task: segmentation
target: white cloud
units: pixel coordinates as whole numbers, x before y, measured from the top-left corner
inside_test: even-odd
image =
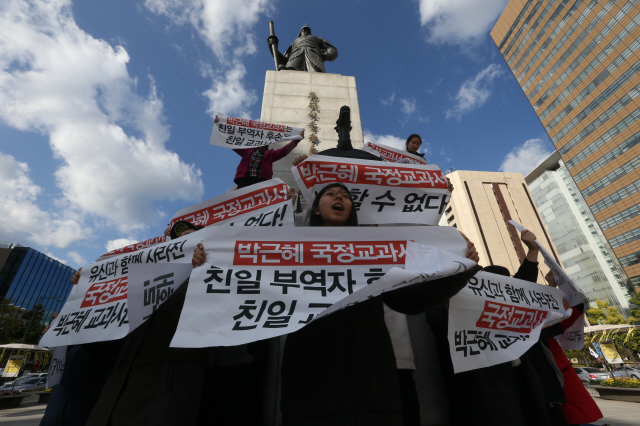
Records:
[[[411,115],[415,112],[417,108],[416,101],[414,98],[408,99],[404,98],[399,100],[402,105],[402,112],[407,116]]]
[[[86,258],[85,258],[78,253],[74,251],[71,251],[67,253],[67,257],[76,265],[74,266],[81,267],[86,266],[88,262],[87,262]]]
[[[108,252],[125,247],[132,244],[139,242],[138,240],[130,238],[119,238],[121,239],[109,240],[105,246],[107,252]]]
[[[456,44],[467,48],[469,43],[477,43],[490,32],[493,25],[507,4],[509,0],[420,0],[420,11],[421,25],[427,28],[429,35],[429,41],[436,44]]]
[[[386,145],[402,151],[406,150],[406,139],[391,135],[376,135],[367,130],[364,130],[364,141],[373,143]],[[427,154],[428,150],[428,145],[424,140],[419,150],[419,152]]]
[[[258,100],[254,92],[245,89],[243,81],[246,71],[240,59],[243,55],[255,53],[257,49],[254,37],[251,31],[261,15],[273,10],[272,2],[265,0],[145,0],[145,6],[153,13],[166,16],[176,25],[189,25],[195,29],[201,38],[212,50],[222,65],[221,71],[215,73],[208,64],[201,67],[203,75],[212,77],[212,88],[203,93],[210,101],[208,112],[213,117],[218,112],[248,116],[247,108]]]
[[[36,244],[47,246],[65,247],[75,241],[91,235],[91,230],[84,228],[72,214],[62,215],[46,212],[40,209],[36,203],[38,196],[42,194],[42,189],[29,178],[29,166],[25,163],[19,162],[13,157],[0,152],[0,216],[2,220],[0,231],[0,239],[25,245],[25,239]]]
[[[512,151],[506,155],[504,160],[499,169],[502,172],[512,172],[521,173],[526,176],[530,172],[545,159],[553,153],[553,149],[549,145],[541,139],[528,139],[523,145],[514,147]]]
[[[380,100],[383,106],[390,106],[393,104],[396,95],[394,91],[387,99],[381,98]]]
[[[49,257],[61,263],[66,265],[67,263],[68,262],[64,259],[59,258],[51,253],[49,252],[45,252],[44,254]]]
[[[452,109],[446,111],[446,118],[459,118],[465,113],[482,106],[488,99],[491,94],[491,90],[492,84],[495,79],[503,74],[503,71],[498,64],[491,64],[480,72],[474,77],[463,82],[455,98],[456,103]]]
[[[70,0],[52,0],[47,2],[10,1],[0,8],[0,93],[0,118],[12,127],[25,131],[38,131],[48,135],[53,154],[61,163],[55,174],[56,182],[64,197],[62,204],[67,217],[74,211],[80,219],[107,219],[107,223],[120,229],[142,229],[164,214],[151,205],[159,199],[197,201],[203,193],[201,172],[180,160],[177,154],[165,149],[170,130],[164,122],[162,101],[158,97],[153,79],[149,77],[150,91],[146,98],[137,94],[137,78],[130,76],[127,69],[129,57],[125,49],[92,37],[77,26],[72,15]],[[80,239],[78,232],[69,232],[65,237],[66,243]],[[41,239],[48,238],[45,232]]]

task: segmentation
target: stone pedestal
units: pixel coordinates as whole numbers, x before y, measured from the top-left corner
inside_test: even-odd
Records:
[[[308,138],[311,134],[309,126],[312,118],[308,115],[311,111],[309,93],[314,92],[319,99],[318,104],[319,108],[317,125],[320,129],[316,134],[321,143],[315,148],[319,151],[337,147],[338,133],[334,130],[341,106],[350,106],[352,127],[351,136],[353,147],[359,150],[363,145],[363,136],[355,77],[336,74],[293,71],[266,71],[265,83],[260,121],[305,128],[305,139],[299,143],[296,149],[285,158],[273,164],[274,177],[280,178],[289,185],[296,188],[291,171],[291,164],[294,158],[304,154],[309,155],[311,144]],[[272,149],[280,148],[288,142],[272,145]]]

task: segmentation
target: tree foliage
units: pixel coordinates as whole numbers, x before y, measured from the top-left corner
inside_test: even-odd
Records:
[[[585,312],[588,320],[592,325],[601,324],[625,324],[625,320],[616,307],[610,306],[608,301],[606,302],[595,300],[597,307],[590,308]]]
[[[8,300],[2,300],[0,303],[0,344],[18,343],[37,344],[41,337],[45,326],[42,322],[45,312],[43,305],[37,305],[30,311],[23,312]]]
[[[635,307],[631,307],[630,311],[630,315],[627,322],[629,324],[640,323],[640,293],[636,293],[634,296],[629,299],[629,303],[631,306],[635,305]]]

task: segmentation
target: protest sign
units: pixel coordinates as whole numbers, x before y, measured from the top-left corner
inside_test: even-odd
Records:
[[[577,350],[582,349],[585,343],[584,324],[584,316],[582,315],[568,328],[562,334],[555,337],[558,342],[560,346],[563,350]]]
[[[130,330],[128,319],[127,296],[129,288],[129,267],[133,264],[154,264],[177,263],[190,264],[195,247],[202,239],[204,230],[136,252],[122,255],[94,263],[82,269],[78,284],[73,286],[68,299],[57,318],[52,321],[51,326],[40,342],[41,346],[53,347],[119,339],[127,335]]]
[[[98,261],[104,260],[121,254],[130,253],[144,249],[155,245],[169,241],[171,237],[164,235],[162,236],[153,238],[111,251],[99,257],[97,260]]]
[[[50,363],[47,375],[46,388],[50,389],[58,384],[63,374],[66,363],[67,346],[61,346],[52,348],[52,354]]]
[[[438,167],[434,165],[423,165],[403,164],[313,155],[291,170],[308,205],[312,205],[316,194],[329,183],[340,182],[345,184],[350,190],[354,206],[358,212],[358,223],[363,224],[383,224],[404,223],[437,225],[450,197],[447,181]]]
[[[297,140],[301,140],[303,129],[284,125],[268,123],[225,116],[219,112],[216,116],[217,121],[214,125],[210,140],[210,144],[223,147],[239,149],[252,148],[263,146],[284,141]]]
[[[565,294],[565,298],[572,307],[585,301],[585,296],[577,287],[562,268],[545,248],[536,240],[536,242],[544,259],[544,263],[549,267],[553,274],[559,289]],[[515,221],[511,220],[509,221],[520,233],[526,229]]]
[[[406,151],[398,150],[389,146],[376,144],[367,141],[361,149],[380,157],[385,161],[397,163],[418,164],[426,165],[429,163],[424,158],[410,154]]]
[[[621,357],[616,348],[614,342],[603,343],[605,342],[601,342],[597,345],[600,347],[602,353],[606,360],[609,364],[618,363],[622,364],[624,362]]]
[[[294,222],[293,211],[291,201],[287,199],[287,191],[289,187],[281,180],[276,178],[233,191],[186,208],[177,212],[171,222],[171,226],[182,219],[198,226],[221,225],[244,226],[293,226]]]
[[[538,341],[542,327],[559,321],[567,317],[569,313],[564,310],[561,291],[552,287],[495,274],[481,272],[470,278],[466,287],[449,300],[449,313],[448,338],[451,357],[455,373],[486,367],[517,359]]]
[[[203,242],[207,258],[206,263],[192,271],[183,310],[171,347],[232,346],[290,333],[309,323],[326,309],[347,296],[351,304],[400,285],[406,285],[460,272],[476,264],[464,258],[467,250],[466,242],[453,227],[384,227],[371,232],[371,228],[345,227],[316,227],[292,228],[285,233],[269,228],[211,227],[207,228]],[[431,267],[421,277],[419,273],[399,274],[401,281],[387,282],[387,287],[380,289],[371,285],[393,267],[402,268],[405,264],[407,239],[450,252],[427,264]],[[436,249],[430,248],[432,256]]]
[[[190,275],[193,269],[191,263],[172,263],[162,264],[152,263],[144,264],[130,264],[128,277],[129,287],[127,304],[129,315],[128,319],[130,331],[136,328],[145,321],[161,304],[165,302]]]

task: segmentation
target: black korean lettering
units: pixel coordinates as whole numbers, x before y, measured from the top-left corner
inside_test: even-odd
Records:
[[[69,320],[70,314],[68,314],[60,317],[59,321],[53,329],[53,332],[55,332],[57,337],[58,336],[62,335],[66,335],[70,332],[69,331],[66,327],[67,321]]]
[[[256,300],[247,300],[238,308],[242,311],[232,318],[236,321],[232,329],[233,330],[240,331],[254,329],[258,326],[256,325],[247,325],[243,326],[239,320],[243,318],[250,320],[255,317],[255,323],[259,322],[263,314],[267,304],[267,301],[263,301],[256,317],[252,312],[257,309]]]
[[[361,205],[365,198],[369,197],[368,189],[362,190],[358,188],[352,188],[350,191],[352,199],[353,205],[357,211],[361,210],[360,209]]]
[[[369,285],[374,282],[376,281],[385,274],[382,268],[370,268],[369,271],[364,274],[365,277],[367,277],[367,285]]]
[[[440,198],[440,196],[427,196],[427,200],[425,204],[425,209],[438,209],[439,206],[437,205],[432,205],[431,202],[432,200],[436,200]]]
[[[300,288],[300,286],[297,282],[296,275],[297,277],[297,271],[292,271],[288,273],[278,270],[274,270],[274,278],[270,285],[282,287],[282,294],[288,294],[288,287]]]
[[[309,309],[316,309],[323,310],[328,308],[332,305],[330,304],[315,303],[311,303],[307,305]],[[298,321],[298,323],[303,324],[307,324],[311,322],[315,317],[316,314],[313,314],[309,313],[307,319],[303,321],[303,320]]]
[[[395,206],[395,203],[390,202],[376,201],[372,201],[371,204],[374,205],[378,205],[378,212],[381,212],[385,206]],[[386,199],[390,201],[395,201],[396,199],[391,194],[391,190],[387,190],[384,194],[378,197],[375,197],[376,200],[381,200]]]
[[[405,212],[423,212],[422,205],[425,201],[426,193],[420,196],[416,193],[410,193],[406,195],[404,200],[405,204],[402,211]],[[420,202],[416,204],[416,201]]]
[[[288,326],[290,320],[295,308],[297,301],[293,300],[289,309],[288,313],[286,315],[282,315],[286,310],[286,303],[282,301],[277,301],[272,303],[269,307],[267,311],[268,316],[264,324],[263,323],[263,328],[283,328]]]
[[[349,294],[353,293],[353,287],[356,283],[356,281],[352,279],[352,273],[351,269],[347,269],[346,274],[346,278],[344,281],[346,285],[346,289],[340,282],[341,278],[345,276],[345,272],[327,272],[329,277],[333,278],[331,285],[328,290],[330,293],[337,289],[344,293],[347,290]]]
[[[175,283],[173,279],[174,273],[162,275],[152,280],[148,280],[144,282],[144,296],[143,300],[144,306],[152,306],[152,312],[155,312],[158,306],[169,298],[173,294],[174,290],[171,286]],[[148,315],[142,319],[147,319],[150,315]]]
[[[238,271],[234,274],[238,281],[237,290],[237,294],[260,294],[260,288],[261,270],[257,270],[255,279],[252,280],[252,275],[250,271],[244,270]]]
[[[166,249],[167,257],[167,261],[180,259],[185,256],[183,249],[184,245],[186,244],[186,240],[181,241],[183,242],[178,242],[168,245]]]
[[[306,285],[302,288],[305,290],[313,290],[321,292],[322,297],[326,297],[326,271],[324,270],[319,271],[321,272],[305,271],[300,274],[300,281]],[[318,284],[320,286],[314,286]]]
[[[208,277],[203,280],[207,285],[206,293],[223,293],[230,294],[230,280],[233,272],[230,268],[222,277],[223,269],[213,266],[207,270]],[[220,286],[213,286],[216,284],[212,284],[212,280],[218,283],[224,283],[224,288],[220,288]]]

